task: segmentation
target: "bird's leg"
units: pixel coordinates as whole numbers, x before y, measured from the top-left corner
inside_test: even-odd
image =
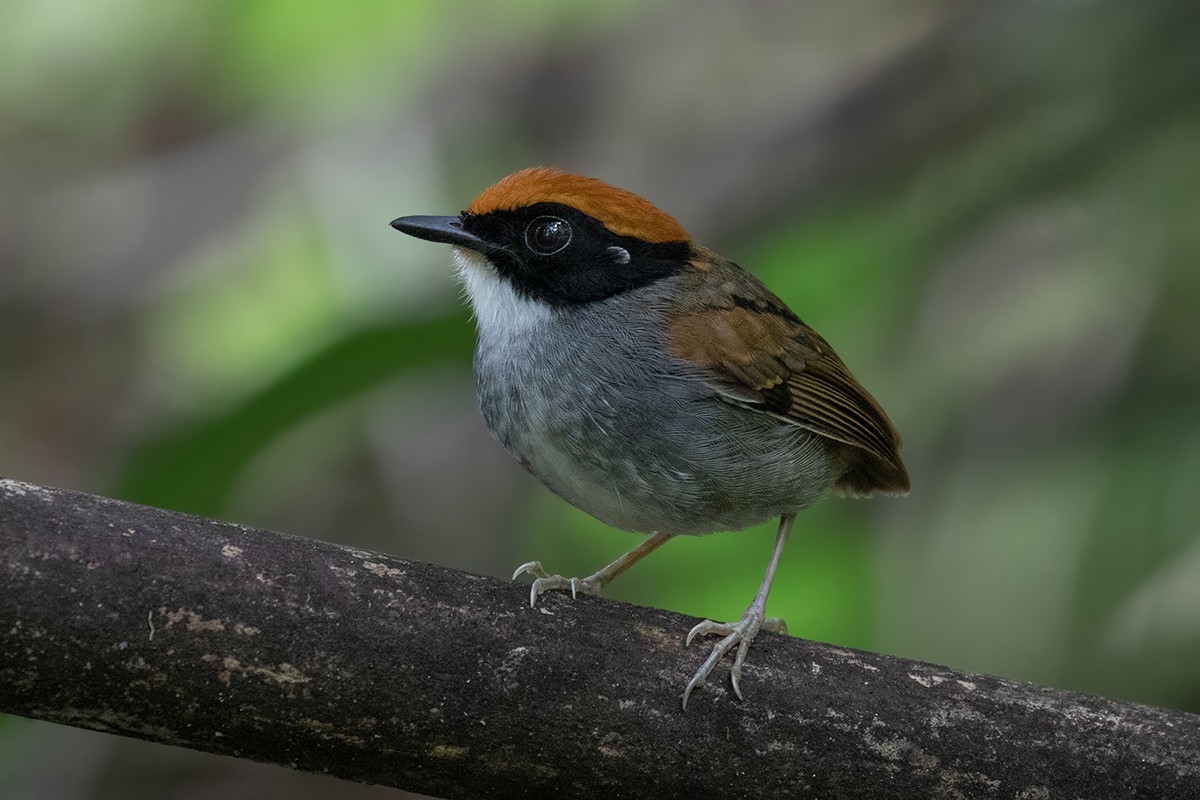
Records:
[[[546,572],[539,561],[528,562],[517,568],[513,575],[513,579],[525,573],[533,575],[535,579],[531,586],[530,605],[534,607],[539,596],[549,590],[569,588],[574,598],[580,592],[600,596],[605,586],[644,557],[665,543],[672,536],[669,534],[655,533],[640,544],[593,574],[585,578],[566,578],[560,575],[552,575]]]
[[[786,623],[780,618],[765,618],[766,601],[783,550],[795,518],[793,513],[781,517],[773,552],[757,595],[738,623],[716,623],[708,619],[696,625],[688,634],[685,645],[689,645],[696,636],[715,634],[724,637],[713,646],[711,653],[685,688],[682,698],[682,706],[685,711],[690,692],[703,685],[715,666],[734,646],[738,647],[731,673],[732,686],[738,699],[743,699],[740,687],[741,670],[748,650],[760,630],[787,634]]]

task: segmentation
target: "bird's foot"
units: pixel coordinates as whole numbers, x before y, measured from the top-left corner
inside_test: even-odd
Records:
[[[531,574],[535,579],[531,585],[530,596],[530,606],[535,608],[538,597],[546,591],[557,590],[570,590],[573,598],[580,593],[601,596],[604,583],[599,577],[599,573],[582,579],[576,577],[566,578],[561,575],[551,575],[543,567],[539,561],[532,561],[521,565],[515,571],[513,575],[514,580],[522,574]]]
[[[786,622],[780,618],[766,618],[763,606],[756,602],[748,608],[738,623],[718,623],[711,620],[706,620],[696,625],[687,636],[685,646],[689,645],[695,637],[705,635],[718,635],[724,637],[714,645],[711,653],[687,685],[682,697],[682,706],[685,711],[690,692],[703,685],[716,664],[737,644],[738,648],[730,675],[733,689],[739,700],[744,699],[740,687],[741,671],[747,652],[760,630],[787,634]]]

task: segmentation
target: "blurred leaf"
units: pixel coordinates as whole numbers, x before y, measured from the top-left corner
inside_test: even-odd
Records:
[[[313,415],[363,393],[402,374],[448,360],[468,364],[475,331],[462,310],[445,317],[358,330],[340,337],[268,386],[220,416],[182,426],[134,449],[114,487],[114,497],[204,515],[219,515],[244,466],[268,443]]]

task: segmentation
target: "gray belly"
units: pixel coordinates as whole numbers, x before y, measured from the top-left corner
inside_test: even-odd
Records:
[[[589,337],[537,337],[524,341],[489,342],[481,338],[476,354],[476,376],[482,414],[499,441],[552,491],[580,509],[614,527],[632,531],[695,534],[738,529],[808,506],[831,489],[827,446],[822,440],[798,427],[720,400],[699,377],[637,359],[636,352],[622,351],[619,337],[608,348]],[[548,338],[564,346],[547,347]]]

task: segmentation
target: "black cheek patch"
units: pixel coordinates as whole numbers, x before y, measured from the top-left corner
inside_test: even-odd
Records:
[[[647,252],[650,248],[659,246],[640,243],[641,247],[608,234],[610,238],[589,245],[586,252],[576,252],[568,259],[545,259],[557,262],[538,265],[546,294],[544,298],[553,304],[565,305],[590,303],[645,286],[675,273],[686,266],[686,244],[681,257],[671,258],[672,253]],[[613,252],[613,246],[629,253],[628,259]]]
[[[510,280],[516,293],[557,306],[584,305],[656,282],[687,267],[692,248],[687,241],[653,243],[614,234],[595,219],[567,206],[555,203],[539,203],[525,208],[464,217],[464,227],[470,232],[498,246],[503,252],[489,253],[488,257],[500,275]],[[572,240],[564,250],[548,256],[535,253],[526,246],[524,238],[526,227],[539,216],[554,216],[567,221],[572,226]]]

